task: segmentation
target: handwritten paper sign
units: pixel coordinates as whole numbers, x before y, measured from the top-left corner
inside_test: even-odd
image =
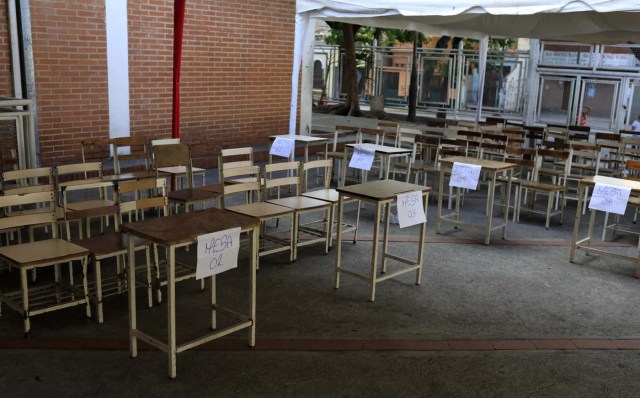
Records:
[[[238,256],[240,241],[240,232],[240,227],[198,236],[197,241],[197,258],[196,279],[200,279],[232,269],[237,267]]]
[[[270,149],[269,154],[284,157],[289,158],[295,146],[295,140],[290,138],[280,137],[276,137]]]
[[[623,215],[625,211],[631,190],[630,188],[613,185],[595,183],[589,204],[589,208],[608,212]]]
[[[462,163],[454,162],[452,170],[452,173],[449,185],[455,187],[471,189],[476,190],[478,184],[481,168],[481,166]]]
[[[410,192],[404,193],[397,195],[397,205],[398,219],[400,228],[403,228],[426,222],[426,216],[424,210],[422,197],[423,198],[422,192],[418,191],[414,191]]]
[[[354,147],[354,151],[349,164],[349,167],[364,170],[370,170],[374,159],[375,153],[374,149],[365,148],[357,145]]]

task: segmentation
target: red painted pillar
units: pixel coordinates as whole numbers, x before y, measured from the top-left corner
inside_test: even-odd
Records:
[[[172,105],[172,138],[180,138],[180,83],[181,69],[182,47],[184,24],[186,0],[175,0],[174,7],[174,42],[173,65],[173,90]]]

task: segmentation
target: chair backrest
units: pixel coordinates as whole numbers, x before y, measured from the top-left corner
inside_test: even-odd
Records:
[[[316,175],[323,175],[323,181],[322,188],[326,189],[330,188],[331,179],[333,167],[333,159],[322,159],[320,160],[309,161],[302,164],[302,176],[304,180],[304,184],[303,184],[305,192],[308,190],[309,172],[313,170],[316,172]]]
[[[417,153],[421,154],[422,161],[428,164],[435,164],[437,156],[438,149],[441,139],[441,137],[425,135],[420,135],[415,137],[416,149]]]
[[[83,163],[90,162],[103,162],[103,170],[105,163],[112,161],[111,154],[112,144],[112,140],[108,138],[96,138],[92,139],[87,139],[81,140],[81,154]],[[113,166],[115,172],[115,163]]]
[[[424,133],[420,129],[404,127],[400,127],[398,131],[398,136],[397,134],[395,146],[397,147],[401,147],[400,143],[404,140],[404,142],[415,142],[415,136],[420,136]]]
[[[533,148],[527,148],[508,146],[505,149],[506,155],[503,161],[516,165],[513,174],[514,177],[529,179],[531,179],[536,165],[536,156],[537,150]]]
[[[399,133],[400,125],[396,122],[391,122],[379,121],[377,124],[377,129],[383,130],[385,131],[385,135],[382,142],[379,144],[386,145],[394,145],[395,140]]]
[[[238,148],[221,149],[222,168],[226,169],[238,167],[253,166],[254,164],[254,156],[252,147],[242,147]]]
[[[160,139],[155,139],[151,140],[151,147],[154,147],[159,145],[163,145],[180,144],[181,142],[180,138],[164,138]]]
[[[265,182],[265,189],[268,190],[272,188],[281,188],[286,186],[290,187],[295,186],[295,195],[301,195],[301,189],[300,162],[295,161],[293,162],[287,162],[268,164],[264,166]],[[278,190],[278,196],[280,196],[280,190]]]
[[[533,175],[533,180],[539,181],[541,168],[545,167],[545,162],[548,162],[554,168],[560,172],[560,181],[565,187],[567,184],[567,177],[570,173],[571,168],[572,150],[542,149],[537,149],[535,161],[536,163]]]
[[[506,123],[506,119],[501,117],[495,117],[487,116],[485,120],[485,123],[488,125],[498,125],[502,127],[504,127],[505,123]]]
[[[119,137],[112,140],[115,168],[116,174],[122,174],[126,168],[142,167],[146,170],[149,170],[149,158],[148,141],[146,137]]]
[[[36,192],[43,192],[49,190],[54,186],[53,169],[50,167],[43,167],[41,168],[36,168],[8,171],[2,172],[2,195],[29,193]]]
[[[625,163],[625,168],[627,172],[627,174],[626,178],[635,180],[640,181],[640,160],[627,160]]]
[[[223,169],[221,182],[223,187],[223,193],[221,207],[225,208],[225,198],[229,195],[239,193],[247,193],[246,198],[250,202],[253,195],[251,194],[256,193],[258,201],[261,201],[261,193],[262,187],[261,182],[260,167],[256,165],[252,166],[248,166],[232,168],[224,170]],[[249,177],[233,184],[224,184],[224,182],[228,177],[229,179],[240,176]]]
[[[17,148],[9,148],[3,147],[5,148],[0,149],[0,172],[15,170],[19,169],[19,160],[17,154]]]
[[[364,127],[359,129],[357,139],[357,143],[371,143],[379,145],[384,145],[384,139],[386,131],[381,129],[365,128]]]
[[[336,125],[334,132],[333,140],[332,145],[332,151],[335,152],[338,150],[338,142],[343,139],[349,135],[353,135],[355,138],[357,134],[359,129],[359,128],[354,126]]]
[[[160,209],[162,216],[167,216],[169,213],[166,182],[166,178],[146,178],[144,179],[119,182],[116,188],[120,222],[122,221],[125,214],[130,215],[138,211],[143,211],[154,208]]]
[[[60,165],[56,167],[54,173],[58,190],[62,187],[78,184],[83,184],[89,181],[94,182],[98,182],[102,180],[103,175],[102,162],[88,162],[86,163],[77,163],[65,165]]]
[[[53,238],[57,238],[58,234],[56,208],[56,201],[52,187],[44,192],[37,192],[18,194],[10,194],[0,196],[0,213],[4,214],[11,213],[11,217],[0,217],[0,230],[8,230],[21,227],[49,224],[51,229]],[[11,211],[15,207],[39,208],[39,211],[33,212],[29,212]]]
[[[541,126],[535,126],[525,125],[524,127],[526,138],[528,142],[528,147],[533,148],[537,147],[544,139],[545,131],[545,127]]]
[[[190,151],[187,145],[177,143],[179,144],[165,144],[153,146],[152,150],[154,162],[154,165],[157,175],[160,168],[165,168],[169,167],[182,166],[186,167],[186,173],[188,188],[193,188],[193,174]]]

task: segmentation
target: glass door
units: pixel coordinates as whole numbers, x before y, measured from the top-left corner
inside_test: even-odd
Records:
[[[570,117],[574,102],[574,94],[577,84],[577,78],[572,77],[540,76],[540,82],[536,120],[541,123],[549,123],[566,125],[570,123]]]
[[[615,123],[616,110],[618,94],[620,86],[620,81],[616,80],[590,79],[581,79],[577,95],[579,100],[576,103],[575,112],[576,118],[570,124],[578,124],[585,123],[585,114],[586,116],[586,124],[592,129],[613,130]]]

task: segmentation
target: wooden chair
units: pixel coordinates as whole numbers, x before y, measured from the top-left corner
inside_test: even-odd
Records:
[[[222,204],[224,208],[238,213],[258,218],[261,222],[259,247],[257,263],[262,256],[285,251],[289,251],[289,261],[294,262],[294,243],[296,238],[293,226],[294,210],[290,208],[262,201],[262,188],[260,170],[260,166],[245,166],[223,170],[223,182],[228,178],[233,179],[237,176],[253,176],[252,181],[229,184],[223,184],[223,193]],[[291,227],[288,233],[288,237],[278,236],[267,229],[266,221],[274,220],[287,216],[291,221]],[[242,204],[231,203],[233,194],[240,194],[245,198]],[[255,194],[257,201],[252,201]]]
[[[517,192],[515,197],[519,198],[527,197],[529,202],[527,208],[529,214],[536,213],[541,214],[545,214],[545,228],[549,230],[550,220],[552,216],[559,215],[559,224],[562,224],[567,179],[563,177],[569,174],[571,165],[572,151],[566,151],[542,149],[538,149],[536,153],[535,164],[532,180],[522,180],[516,186]],[[556,167],[563,166],[561,175],[558,183],[540,181],[540,172],[545,158],[551,159]],[[538,195],[547,195],[547,202],[546,209],[542,211],[535,209],[535,203]],[[521,203],[519,199],[516,203],[515,213],[516,211],[515,221],[520,222]],[[563,205],[554,208],[554,199]]]
[[[2,174],[3,186],[3,195],[12,195],[42,192],[51,192],[55,195],[55,181],[52,168],[48,167],[35,168],[7,171]],[[39,207],[25,208],[20,206],[9,208],[5,208],[4,216],[10,217],[15,214],[24,215],[24,214],[41,212],[54,211],[58,221],[64,220],[64,214],[61,207],[55,205],[52,209],[45,207]],[[34,229],[38,225],[30,225],[29,232],[30,241],[34,240]],[[47,231],[49,225],[47,222],[42,225]],[[21,243],[21,235],[17,233],[18,243]],[[14,231],[2,231],[9,232],[7,242]],[[43,206],[47,204],[43,203],[38,206]],[[33,273],[35,281],[35,270]]]
[[[112,139],[115,169],[115,174],[121,174],[125,172],[134,172],[141,171],[147,176],[150,169],[150,152],[148,146],[148,142],[146,137],[119,137]]]
[[[175,144],[157,145],[153,147],[153,155],[156,168],[156,178],[160,177],[160,172],[169,168],[184,170],[184,176],[187,182],[187,188],[181,189],[175,189],[169,192],[168,197],[169,203],[175,205],[176,212],[178,206],[182,206],[186,211],[190,211],[196,203],[205,205],[208,201],[213,201],[217,206],[217,202],[222,193],[221,187],[208,187],[213,189],[205,190],[204,186],[195,188],[193,184],[193,169],[190,150],[188,146],[179,143]]]
[[[278,192],[277,198],[271,199],[267,198],[265,202],[293,209],[293,224],[294,234],[293,261],[297,260],[297,253],[298,247],[309,245],[321,242],[325,242],[325,254],[329,249],[330,235],[329,227],[332,204],[328,202],[301,195],[303,181],[301,177],[304,173],[301,169],[300,162],[285,162],[265,165],[265,186],[266,190],[273,189]],[[301,215],[322,211],[323,217],[323,228],[313,228],[310,223],[301,223]],[[281,196],[281,192],[288,191],[292,186],[295,190],[293,196]],[[304,232],[304,239],[300,239]]]
[[[541,144],[544,139],[545,127],[541,126],[535,126],[525,125],[524,128],[527,145],[530,148],[537,148]]]
[[[249,167],[254,165],[254,155],[252,147],[241,147],[237,148],[232,148],[222,149],[219,157],[218,168],[218,179],[220,183],[230,184],[237,183],[248,182],[252,181],[252,176],[243,177],[241,176],[232,178],[224,177],[224,171],[228,169],[240,167]]]
[[[192,178],[189,187],[193,187],[194,183],[193,176],[200,176],[202,180],[202,186],[206,185],[206,169],[191,166],[191,172],[188,171],[186,165],[163,166],[158,164],[155,158],[155,149],[165,145],[172,145],[181,144],[180,139],[178,138],[167,138],[163,139],[156,139],[151,141],[151,150],[152,152],[151,163],[156,171],[170,174],[175,181],[175,186],[172,181],[172,190],[182,189],[183,184],[181,183],[182,179],[187,179]]]
[[[85,139],[81,140],[81,154],[83,163],[96,162],[100,162],[103,166],[103,174],[118,174],[115,167],[116,165],[115,158],[111,156],[112,140],[108,138],[95,138],[93,139]]]
[[[54,171],[59,203],[62,203],[62,191],[71,186],[76,185],[82,185],[90,182],[97,183],[102,182],[103,174],[102,163],[98,162],[90,162],[86,163],[77,163],[57,166]],[[83,210],[90,207],[94,208],[111,206],[115,204],[113,198],[108,198],[108,188],[111,185],[104,185],[99,191],[97,196],[91,199],[78,204],[69,204],[69,210]],[[109,225],[110,222],[109,217],[101,217],[101,231],[104,231],[104,227]],[[81,238],[83,229],[79,228]],[[90,222],[89,218],[86,222]]]
[[[324,159],[314,161],[306,162],[302,164],[303,175],[305,179],[312,171],[317,175],[323,174],[323,184],[318,187],[308,188],[308,184],[304,184],[305,190],[302,194],[304,196],[324,201],[331,203],[329,218],[330,222],[329,227],[329,237],[330,235],[329,246],[331,247],[334,234],[334,220],[336,207],[339,201],[339,193],[334,189],[330,187],[332,171],[333,159]],[[359,219],[361,207],[358,200],[345,198],[345,203],[358,202],[357,211],[355,224],[343,223],[341,227],[343,233],[354,231],[353,243],[355,244],[357,239],[357,233],[359,225]],[[336,224],[336,231],[338,227]]]
[[[397,171],[405,174],[405,182],[408,182],[410,178],[412,166],[416,159],[418,153],[417,148],[416,137],[421,136],[421,130],[401,128],[395,143],[396,148],[410,149],[411,153],[408,159],[407,159],[406,155],[396,156],[389,157],[389,165],[392,176],[391,178],[395,180]]]
[[[0,218],[0,230],[10,228],[23,227],[48,223],[51,231],[51,239],[16,244],[0,248],[0,260],[4,261],[12,268],[17,269],[20,273],[20,290],[0,293],[0,301],[19,313],[23,318],[24,333],[26,338],[31,327],[30,320],[32,316],[77,305],[85,305],[86,316],[91,317],[88,295],[87,274],[87,264],[88,250],[58,237],[57,218],[55,210],[56,202],[52,188],[45,192],[30,193],[0,196],[0,208],[19,206],[39,206],[39,208],[49,210]],[[54,266],[54,282],[49,284],[40,283],[37,287],[30,288],[27,276],[28,271],[50,266]],[[82,288],[75,287],[71,281],[63,283],[60,272],[59,263],[80,264],[82,275]]]

